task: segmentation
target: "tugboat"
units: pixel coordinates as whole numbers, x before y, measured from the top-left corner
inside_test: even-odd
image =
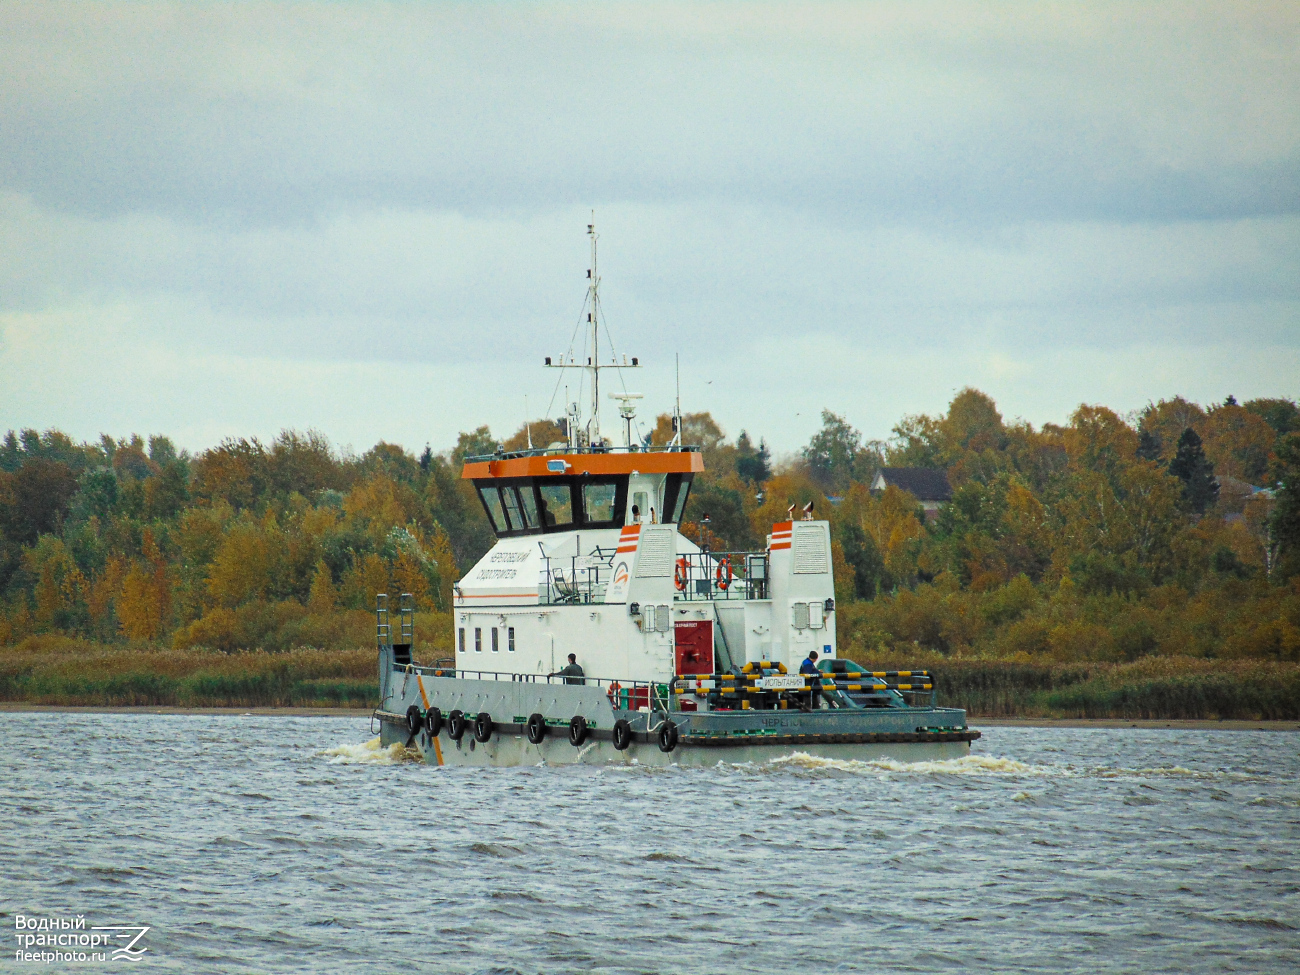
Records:
[[[499,541],[454,587],[454,655],[423,665],[414,660],[413,601],[409,595],[377,597],[380,744],[413,747],[432,765],[497,765],[600,763],[705,765],[766,761],[796,752],[836,759],[919,761],[963,757],[981,733],[968,728],[964,710],[934,707],[934,682],[927,671],[873,671],[838,655],[830,526],[810,513],[773,525],[763,551],[715,552],[678,530],[695,475],[704,469],[701,450],[682,443],[680,399],[673,411],[673,439],[660,446],[634,435],[636,393],[617,391],[624,443],[618,447],[600,433],[601,372],[638,368],[639,359],[600,362],[600,309],[595,226],[590,224],[591,263],[585,308],[589,356],[568,351],[547,367],[585,372],[591,391],[586,421],[579,402],[567,405],[564,440],[539,448],[466,458],[462,476],[472,482]],[[816,674],[797,672],[811,651],[817,651]]]

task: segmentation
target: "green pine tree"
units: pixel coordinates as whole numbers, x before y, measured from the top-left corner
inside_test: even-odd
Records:
[[[1205,456],[1201,439],[1193,429],[1187,428],[1180,437],[1175,455],[1169,466],[1169,473],[1182,481],[1184,499],[1191,511],[1201,515],[1217,501],[1219,489],[1214,476],[1214,466]]]

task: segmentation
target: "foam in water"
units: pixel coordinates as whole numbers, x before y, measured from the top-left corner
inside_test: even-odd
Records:
[[[806,769],[830,769],[847,772],[877,774],[882,772],[925,774],[976,775],[1059,775],[1064,771],[1056,768],[1032,765],[1011,759],[985,755],[971,755],[954,759],[912,762],[905,762],[890,758],[881,758],[868,761],[835,759],[812,755],[802,752],[795,752],[789,755],[774,759],[767,765],[775,767],[790,767]]]
[[[359,744],[342,744],[321,753],[329,758],[330,764],[355,764],[394,765],[421,760],[419,753],[413,749],[406,748],[397,742],[385,748],[381,747],[380,738],[376,737],[369,741]]]

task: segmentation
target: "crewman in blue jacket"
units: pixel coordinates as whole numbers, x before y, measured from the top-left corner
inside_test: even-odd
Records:
[[[820,708],[822,692],[821,687],[821,674],[816,664],[819,654],[813,649],[801,664],[799,673],[803,675],[816,675],[809,681],[811,688],[810,705],[811,709],[815,710]]]

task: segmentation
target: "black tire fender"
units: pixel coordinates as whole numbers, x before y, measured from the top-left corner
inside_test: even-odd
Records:
[[[491,717],[488,712],[479,712],[476,717],[474,724],[474,739],[480,743],[486,743],[491,739],[494,725]]]
[[[528,741],[533,744],[539,744],[547,737],[549,730],[543,715],[539,713],[534,713],[529,716],[526,727],[526,732]]]
[[[613,726],[613,740],[614,746],[618,751],[626,750],[631,744],[633,733],[630,723],[625,719],[618,719]]]
[[[424,726],[426,731],[430,738],[437,737],[442,727],[443,721],[443,717],[440,709],[435,706],[429,708],[424,717]]]
[[[585,717],[579,715],[572,718],[569,727],[569,739],[571,744],[576,747],[581,746],[588,736],[589,729]]]
[[[677,727],[673,722],[666,720],[660,727],[657,735],[659,748],[662,752],[670,753],[677,747],[679,734]]]
[[[423,725],[423,716],[418,705],[413,704],[408,707],[405,717],[407,730],[413,736],[420,731]]]
[[[450,739],[454,741],[460,741],[464,734],[466,727],[466,721],[463,712],[459,709],[452,710],[448,717],[448,734]]]

